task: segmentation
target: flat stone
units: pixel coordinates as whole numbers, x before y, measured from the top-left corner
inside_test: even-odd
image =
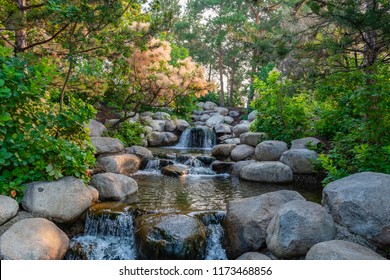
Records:
[[[142,160],[149,160],[153,159],[153,155],[151,151],[145,147],[139,146],[134,145],[125,149],[125,152],[129,154],[133,154],[140,158]]]
[[[211,117],[206,121],[206,125],[209,127],[214,127],[216,126],[224,123],[224,116],[217,114],[219,115],[215,115]]]
[[[161,169],[161,173],[164,175],[174,177],[178,177],[189,173],[189,169],[187,166],[181,165],[167,165]]]
[[[127,176],[119,174],[111,173],[103,173],[92,176],[91,185],[95,187],[99,192],[99,196],[100,200],[105,201],[119,201],[124,199],[134,194],[138,191],[138,187],[137,182],[133,179]]]
[[[240,140],[241,144],[246,144],[255,147],[262,141],[267,137],[267,135],[266,133],[258,132],[247,132],[240,135]]]
[[[93,145],[96,149],[96,153],[97,155],[104,154],[113,154],[122,152],[124,149],[122,142],[118,139],[110,137],[91,137],[91,141]]]
[[[240,178],[245,180],[258,182],[271,183],[285,183],[292,182],[293,178],[293,174],[290,168],[286,165],[282,163],[278,162],[274,162],[268,161],[270,162],[258,162],[250,164],[241,169]]]
[[[106,172],[110,172],[118,174],[129,175],[135,173],[139,170],[141,163],[141,161],[138,156],[131,154],[122,154],[124,155],[106,156],[108,157],[99,158],[97,162],[97,167],[100,168]]]

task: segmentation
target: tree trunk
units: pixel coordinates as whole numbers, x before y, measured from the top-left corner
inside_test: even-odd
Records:
[[[234,55],[233,54],[231,61],[232,66],[231,71],[230,88],[229,103],[229,107],[232,108],[234,104],[233,105],[234,93],[235,77],[236,69],[235,65],[236,63],[236,59]]]
[[[20,27],[19,25],[16,31],[15,29],[15,47],[14,52],[16,53],[23,52],[24,50],[27,46],[27,32],[25,26],[25,16],[26,16],[24,8],[26,5],[26,0],[17,0],[17,2],[19,9],[20,19],[21,17],[20,23]]]
[[[373,29],[367,31],[365,31],[363,37],[364,35],[364,57],[363,64],[365,69],[369,68],[371,66],[377,61],[378,57],[377,36],[377,31]],[[377,8],[377,5],[376,0],[366,0],[365,3],[365,7],[366,13],[370,13],[368,12],[373,11]]]
[[[225,106],[224,90],[223,75],[223,63],[222,50],[222,46],[219,47],[218,60],[219,71],[220,81],[220,106],[223,107]]]

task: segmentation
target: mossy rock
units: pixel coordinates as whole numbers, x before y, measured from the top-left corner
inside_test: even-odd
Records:
[[[196,219],[186,215],[176,214],[152,214],[140,216],[136,220],[136,234],[138,255],[143,259],[180,259],[184,260],[189,259],[193,260],[198,259],[203,259],[206,245],[206,231],[204,225]]]

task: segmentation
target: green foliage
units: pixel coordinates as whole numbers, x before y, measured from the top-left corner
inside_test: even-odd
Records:
[[[203,96],[199,98],[198,97],[198,102],[206,102],[208,101],[213,102],[217,104],[219,104],[219,93],[213,92],[209,92],[209,93],[204,96]]]
[[[32,181],[58,179],[64,176],[74,176],[86,179],[86,169],[94,164],[93,149],[89,142],[89,138],[84,128],[84,124],[94,116],[94,109],[80,100],[71,99],[59,114],[59,106],[51,101],[52,91],[49,86],[55,72],[52,66],[44,59],[39,63],[31,65],[24,59],[17,57],[12,57],[8,49],[0,47],[0,63],[1,67],[0,78],[0,129],[0,193],[21,199],[24,183]]]
[[[177,116],[176,117],[181,119],[190,120],[192,115],[192,113],[196,108],[197,99],[195,95],[193,94],[189,94],[185,95],[179,95],[175,97],[174,103],[172,111],[173,116]]]
[[[389,67],[380,65],[371,69],[369,73],[360,70],[351,72],[332,74],[318,84],[318,96],[321,101],[320,117],[316,124],[317,132],[333,139],[333,146],[328,155],[321,155],[320,161],[328,175],[324,182],[326,183],[353,173],[365,171],[372,171],[390,173],[390,117],[389,113],[390,103]]]
[[[252,102],[251,106],[259,112],[255,120],[251,125],[251,130],[259,132],[264,132],[268,134],[269,138],[289,142],[293,139],[305,136],[310,127],[310,120],[311,108],[308,104],[309,97],[304,93],[294,94],[294,88],[290,80],[286,79],[281,79],[279,71],[272,70],[269,74],[265,83],[261,78],[255,78],[253,85],[254,89],[258,93],[258,97]]]
[[[146,131],[144,127],[141,123],[137,122],[132,122],[126,121],[114,128],[108,126],[108,130],[107,134],[108,136],[117,138],[122,141],[122,143],[126,146],[141,145],[142,143],[142,139],[141,135],[146,133]]]

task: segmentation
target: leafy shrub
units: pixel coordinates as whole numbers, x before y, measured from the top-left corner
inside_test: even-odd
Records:
[[[214,103],[219,104],[220,97],[218,93],[214,92],[209,92],[209,93],[205,95],[200,97],[199,99],[198,97],[198,102],[205,102],[209,101]]]
[[[58,104],[51,102],[52,92],[49,86],[55,71],[45,60],[34,65],[30,65],[26,59],[12,56],[8,49],[0,47],[0,134],[0,193],[21,199],[23,191],[23,183],[40,180],[52,180],[71,175],[86,179],[86,170],[94,164],[93,149],[83,125],[94,116],[94,109],[80,100],[70,98],[67,104],[60,113]]]
[[[259,111],[255,120],[251,125],[251,130],[261,132],[266,132],[271,139],[280,140],[288,142],[295,138],[301,138],[306,134],[310,127],[311,109],[308,105],[308,96],[302,93],[298,94],[294,94],[294,89],[290,80],[280,78],[280,71],[272,70],[269,74],[265,82],[259,78],[255,78],[253,85],[258,97],[252,102],[251,107]]]
[[[344,73],[337,73],[329,76],[318,84],[318,94],[322,102],[320,117],[316,124],[317,131],[332,137],[332,148],[327,155],[321,155],[319,160],[328,175],[324,183],[332,181],[357,172],[370,171],[382,172],[390,174],[390,116],[389,112],[390,100],[389,67],[379,65],[372,69],[368,74],[361,70]]]
[[[122,141],[122,143],[126,146],[141,145],[142,143],[142,134],[143,134],[147,133],[143,125],[139,122],[134,122],[134,123],[127,121],[125,121],[114,128],[112,127],[108,127],[108,132],[105,134],[108,136],[117,138]]]
[[[174,103],[172,111],[172,115],[176,117],[181,119],[190,120],[192,115],[193,110],[197,109],[196,108],[196,96],[193,94],[188,94],[186,95],[179,95],[175,97]]]

